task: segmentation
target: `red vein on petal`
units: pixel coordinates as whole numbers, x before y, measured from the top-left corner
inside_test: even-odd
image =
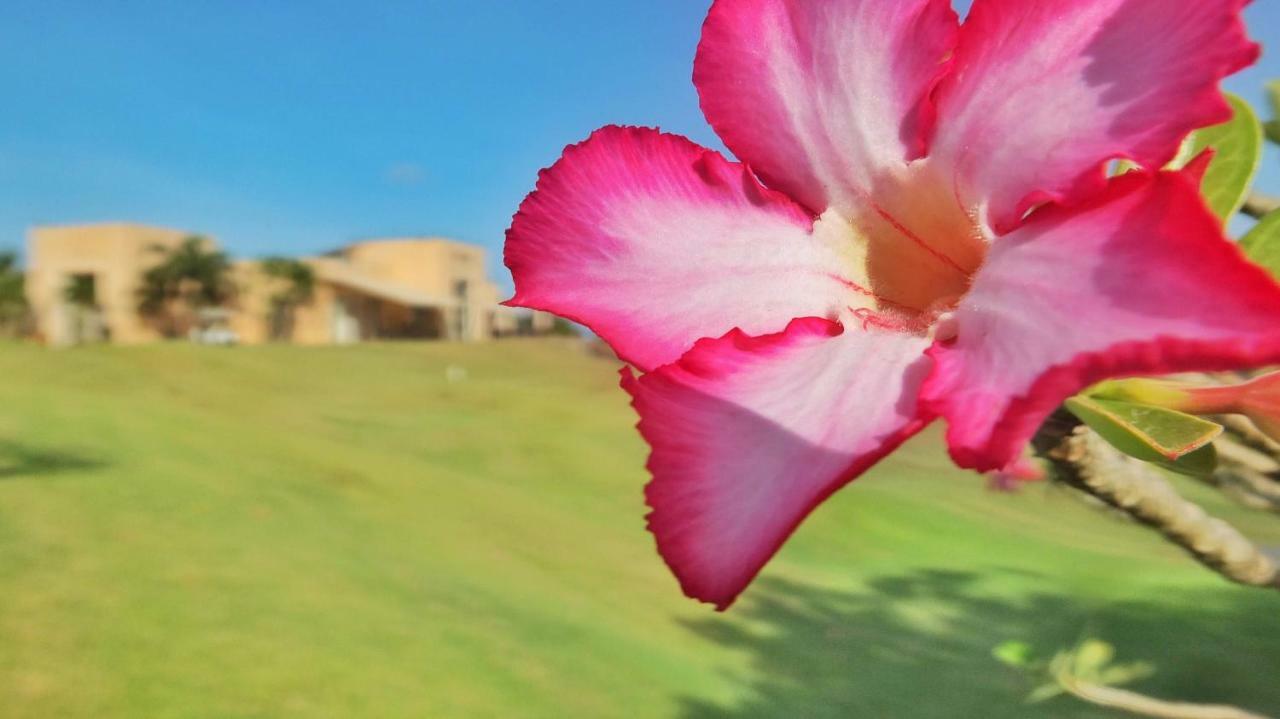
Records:
[[[901,234],[911,240],[922,249],[947,266],[965,277],[969,277],[969,272],[965,270],[951,258],[930,245],[900,222],[896,218],[872,200],[871,205],[878,215]]]
[[[828,274],[828,277],[844,285],[851,290],[875,300],[879,304],[896,308],[900,310],[918,313],[923,313],[924,309],[901,303],[878,294],[867,288],[844,277],[834,274]]]

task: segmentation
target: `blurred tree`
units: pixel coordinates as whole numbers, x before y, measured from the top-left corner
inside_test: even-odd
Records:
[[[23,334],[28,325],[29,309],[25,293],[25,276],[18,267],[18,255],[11,251],[2,251],[0,255],[0,333],[11,337]]]
[[[221,305],[231,297],[235,290],[229,276],[231,265],[226,253],[211,249],[207,240],[199,236],[191,236],[175,247],[153,246],[152,251],[161,256],[159,263],[144,272],[138,294],[139,312],[159,322],[160,329],[168,337],[178,336],[190,326],[200,310]]]
[[[278,257],[269,257],[262,260],[262,269],[265,274],[277,281],[278,289],[270,298],[269,318],[271,339],[277,341],[285,341],[291,339],[293,334],[297,308],[311,299],[314,293],[315,279],[314,271],[308,264],[292,258]]]
[[[576,325],[568,320],[560,317],[556,317],[551,331],[553,335],[575,337],[581,336]]]

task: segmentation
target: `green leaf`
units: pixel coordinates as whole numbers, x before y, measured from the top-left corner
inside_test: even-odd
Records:
[[[1266,131],[1270,140],[1275,143],[1280,144],[1280,80],[1277,80],[1269,82],[1267,86],[1272,109],[1272,120],[1266,124]]]
[[[1042,685],[1033,690],[1026,699],[1026,703],[1031,704],[1040,703],[1061,695],[1066,692],[1058,683],[1054,682]]]
[[[1081,408],[1087,413],[1104,416],[1108,423],[1116,425],[1143,442],[1146,447],[1168,459],[1175,460],[1192,453],[1208,445],[1223,432],[1223,428],[1214,422],[1173,410],[1133,402],[1095,397],[1078,397],[1068,401],[1069,407],[1074,412]]]
[[[1181,406],[1187,406],[1191,399],[1189,393],[1190,385],[1164,379],[1139,377],[1104,381],[1090,388],[1083,393],[1095,399],[1110,400],[1175,409]]]
[[[1240,247],[1251,260],[1265,268],[1276,278],[1280,280],[1280,210],[1271,213],[1262,219],[1240,242]]]
[[[1102,671],[1099,677],[1099,683],[1109,686],[1119,686],[1150,677],[1155,674],[1154,666],[1145,662],[1136,662],[1129,664],[1111,666]]]
[[[1247,101],[1227,92],[1226,97],[1234,112],[1233,118],[1227,122],[1196,131],[1171,165],[1172,169],[1181,169],[1207,149],[1211,148],[1216,152],[1202,182],[1202,191],[1210,207],[1224,222],[1236,214],[1243,204],[1260,163],[1263,138],[1262,125]]]
[[[1114,659],[1114,647],[1108,643],[1097,639],[1088,639],[1076,650],[1073,671],[1075,676],[1088,681],[1094,680],[1100,675],[1103,668]]]
[[[1116,161],[1111,171],[1111,176],[1120,176],[1141,168],[1141,166],[1128,159],[1121,159]]]
[[[1067,409],[1119,450],[1131,456],[1184,474],[1203,476],[1211,473],[1216,465],[1216,451],[1211,442],[1224,432],[1221,426],[1207,420],[1171,410],[1121,401],[1101,399],[1082,395],[1066,401]]]
[[[1007,641],[994,648],[992,653],[996,659],[1009,666],[1021,668],[1029,665],[1033,652],[1033,648],[1025,642],[1017,641]]]
[[[1182,169],[1198,156],[1206,148],[1197,141],[1197,133],[1193,132],[1185,138],[1180,145],[1177,153],[1174,158],[1166,167],[1166,169]]]

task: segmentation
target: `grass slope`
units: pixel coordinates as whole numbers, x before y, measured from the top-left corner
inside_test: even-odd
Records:
[[[1025,638],[1050,651],[1088,634],[1111,640],[1124,658],[1154,659],[1161,672],[1139,688],[1171,697],[1234,702],[1260,710],[1280,710],[1280,596],[1227,586],[1147,534],[1042,486],[1012,497],[987,493],[979,479],[950,469],[933,435],[916,442],[817,513],[734,611],[720,616],[682,598],[643,531],[644,454],[612,364],[585,356],[566,342],[514,342],[482,347],[393,345],[340,349],[277,347],[227,350],[174,346],[51,352],[21,346],[0,349],[0,713],[7,717],[777,717],[1112,717],[1064,699],[1029,708],[1019,703],[1027,687],[989,657],[992,645]],[[1274,520],[1248,515],[1241,522],[1269,541],[1279,541]],[[1239,519],[1238,511],[1189,486],[1220,513]],[[466,380],[447,382],[450,367],[465,368]]]

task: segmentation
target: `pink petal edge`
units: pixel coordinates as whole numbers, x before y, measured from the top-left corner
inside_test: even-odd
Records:
[[[991,226],[1001,235],[1020,225],[1029,210],[1042,203],[1075,204],[1104,189],[1108,162],[1125,158],[1152,170],[1164,167],[1176,154],[1182,141],[1192,130],[1226,121],[1232,114],[1218,87],[1220,80],[1256,62],[1261,48],[1249,39],[1241,13],[1248,0],[1075,0],[1067,6],[1035,0],[977,0],[962,29],[953,71],[937,89],[939,121],[929,154],[955,170],[960,191],[971,204],[988,203]]]
[[[867,198],[884,176],[900,171],[909,159],[921,157],[936,117],[931,93],[950,66],[948,59],[959,33],[958,19],[948,0],[715,0],[708,14],[695,61],[694,78],[705,117],[735,155],[753,167],[770,186],[784,191],[818,215],[834,207],[847,218],[869,208]]]
[[[1222,235],[1221,225],[1205,206],[1192,173],[1133,173],[1114,179],[1102,195],[1077,208],[1046,207],[996,245],[957,312],[958,338],[929,348],[936,367],[922,389],[922,405],[949,420],[948,441],[953,459],[962,467],[986,471],[1000,469],[1016,458],[1047,416],[1068,397],[1095,382],[1118,376],[1225,370],[1280,362],[1280,286]]]
[[[608,342],[621,357],[645,370],[677,359],[698,339],[720,335],[736,326],[757,334],[776,332],[797,316],[833,316],[843,308],[868,302],[865,293],[849,280],[838,250],[812,237],[813,216],[783,195],[761,186],[749,169],[683,138],[649,129],[610,126],[566,149],[562,159],[541,173],[536,188],[521,205],[507,233],[504,259],[514,278],[517,292],[507,304],[549,311],[588,326]]]
[[[809,318],[793,321],[783,333],[755,338],[736,330],[718,339],[702,340],[679,361],[638,378],[624,368],[621,380],[640,416],[638,428],[653,449],[647,466],[654,477],[646,489],[650,529],[664,558],[689,597],[714,604],[720,611],[728,608],[799,525],[820,504],[928,424],[931,419],[917,410],[914,396],[929,367],[926,338],[871,329],[847,328],[826,320]]]

